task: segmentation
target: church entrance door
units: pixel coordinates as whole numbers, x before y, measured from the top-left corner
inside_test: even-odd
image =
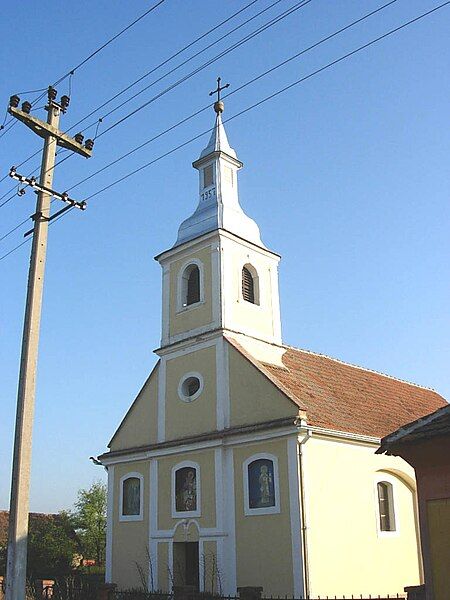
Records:
[[[185,586],[183,585],[194,586],[195,590],[199,590],[199,546],[198,542],[174,542],[173,547],[173,556],[174,584],[177,586]]]

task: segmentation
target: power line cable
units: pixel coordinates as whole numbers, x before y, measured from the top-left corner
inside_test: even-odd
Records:
[[[153,5],[149,9],[116,34],[110,38],[74,67],[52,84],[54,87],[69,76],[72,75],[95,56],[117,39],[123,34],[165,2],[165,0],[160,0]],[[31,102],[32,105],[45,95],[47,88],[45,88],[43,94]],[[5,131],[0,137],[0,138],[7,132]],[[28,94],[33,92],[24,92]]]
[[[111,125],[97,137],[101,137],[155,101],[209,66],[241,46],[263,32],[272,27],[279,22],[310,3],[313,0],[301,0],[290,8],[270,20],[226,49],[204,63],[163,90],[153,97]]]
[[[290,57],[236,88],[222,97],[226,99],[278,69],[322,44],[388,7],[399,0],[391,0],[385,4],[357,19],[336,31]],[[69,191],[85,182],[139,150],[181,125],[210,108],[210,102],[180,121],[152,137],[104,166],[90,175],[84,178],[67,189]]]
[[[142,75],[130,84],[115,94],[93,110],[87,115],[70,127],[72,129],[78,126],[91,116],[109,104],[150,75],[175,58],[194,45],[237,16],[255,4],[258,0],[253,0],[241,9],[209,30],[202,34],[166,59]],[[178,68],[196,56],[232,33],[241,27],[268,10],[283,0],[278,0],[246,21],[217,40],[212,44],[179,65]],[[97,121],[85,127],[83,131],[96,124]],[[120,107],[134,97],[127,100],[114,109],[115,110]],[[107,113],[102,119],[111,114]],[[140,93],[148,88],[144,88]]]
[[[336,59],[332,61],[275,92],[224,120],[224,123],[231,121],[241,116],[309,79],[373,45],[437,11],[438,10],[450,4],[450,0],[447,1],[385,33]],[[203,136],[209,132],[214,128],[209,128],[172,149],[123,176],[94,193],[86,197],[85,200],[91,199],[146,168]]]
[[[179,50],[147,72],[138,79],[133,82],[103,103],[69,128],[65,133],[68,133],[96,112],[127,91],[132,87],[179,55],[199,41],[203,39],[222,26],[255,4],[258,0],[252,0],[249,3],[213,27]],[[19,164],[18,167],[22,166],[42,151],[38,150]],[[253,17],[253,19],[283,0],[278,0]],[[84,129],[83,132],[92,125],[99,124],[100,119]],[[4,181],[9,175],[7,174],[0,179],[0,182]],[[13,190],[10,190],[3,195],[3,197],[9,194]],[[8,117],[6,112],[5,119]],[[233,33],[237,28],[232,30]],[[244,24],[248,22],[247,20]]]
[[[390,36],[450,4],[450,0],[447,1],[425,12],[393,29],[347,53],[297,80],[233,115],[224,121],[225,123],[241,116],[285,92],[333,66]],[[84,199],[87,200],[94,198],[107,190],[159,161],[200,138],[212,131],[213,127],[206,130],[144,164],[90,195]],[[0,257],[0,261],[4,259],[25,244],[27,240],[14,248],[4,255]],[[70,211],[68,211],[55,220],[56,221]]]
[[[205,68],[209,66],[224,56],[265,31],[296,11],[310,3],[313,0],[301,0],[289,8],[268,21],[249,34],[220,53],[213,58],[207,61],[190,73],[171,85],[142,105],[107,128],[97,136],[99,138],[113,129],[124,121],[167,93]],[[217,40],[220,41],[238,29],[277,4],[283,0],[277,0],[270,5]],[[145,88],[147,89],[191,60],[216,43],[217,41],[208,46],[204,49],[182,63]],[[68,132],[75,128],[80,122],[80,120],[66,131]],[[228,20],[239,13],[236,13],[226,20]],[[9,190],[5,195],[9,194],[13,190]],[[245,7],[246,8],[255,2],[254,1]]]

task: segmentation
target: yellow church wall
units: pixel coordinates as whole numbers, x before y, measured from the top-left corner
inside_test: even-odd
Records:
[[[148,519],[149,511],[149,463],[143,461],[115,465],[114,475],[113,506],[113,529],[112,554],[112,581],[117,584],[119,589],[126,589],[142,586],[142,581],[139,575],[138,565],[142,567],[144,575],[148,576],[148,541],[149,523]],[[120,479],[125,475],[132,472],[140,473],[143,477],[144,488],[143,493],[143,519],[139,521],[120,521],[119,515],[120,507]]]
[[[173,261],[170,265],[170,288],[169,321],[169,334],[171,336],[209,324],[213,320],[212,311],[212,289],[211,285],[212,277],[211,246],[195,251],[187,256],[185,255],[181,259]],[[193,259],[200,261],[203,266],[203,289],[204,291],[203,302],[195,306],[183,308],[177,307],[178,299],[178,289],[180,273],[189,263]]]
[[[148,378],[125,417],[116,433],[110,443],[110,449],[113,451],[154,443],[157,441],[157,419],[158,389],[158,367],[156,367]]]
[[[311,596],[363,594],[382,595],[402,593],[404,586],[420,584],[420,566],[418,558],[418,534],[415,523],[415,498],[409,484],[414,482],[414,471],[405,461],[395,457],[375,455],[376,445],[361,445],[318,438],[314,436],[305,443],[304,466],[305,492],[307,496],[306,512]],[[384,479],[392,483],[397,532],[378,532],[378,523],[376,481]]]
[[[158,588],[166,592],[170,591],[172,587],[171,580],[171,575],[169,572],[169,543],[165,542],[158,542],[157,547],[157,553],[158,558],[157,562],[158,578]]]
[[[285,396],[255,367],[240,353],[228,343],[229,356],[230,384],[230,426],[235,426],[272,420],[290,416],[295,417],[298,413],[298,407]]]
[[[234,448],[236,537],[237,586],[262,586],[264,591],[263,595],[293,595],[293,576],[291,546],[291,534],[287,454],[287,441],[284,439],[250,444]],[[244,511],[243,464],[245,460],[255,454],[263,452],[275,455],[278,459],[280,502],[280,513],[276,514],[256,515],[246,516]]]
[[[172,439],[214,430],[216,429],[216,349],[214,345],[200,350],[195,350],[186,354],[167,360],[166,375],[166,391],[165,426],[166,439]],[[181,378],[188,372],[197,372],[202,375],[204,384],[203,391],[197,399],[191,402],[183,402],[178,395],[178,386]]]
[[[204,541],[201,555],[199,559],[202,571],[202,586],[204,591],[215,593],[220,592],[221,587],[220,574],[217,562],[217,545],[216,541]]]
[[[216,526],[215,493],[214,450],[206,450],[198,452],[188,452],[174,456],[169,456],[158,459],[158,529],[173,529],[184,517],[172,518],[172,468],[180,462],[191,461],[198,464],[200,468],[200,484],[197,480],[197,493],[200,488],[200,504],[201,516],[195,518],[201,528]]]

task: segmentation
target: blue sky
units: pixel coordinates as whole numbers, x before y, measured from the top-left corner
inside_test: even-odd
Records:
[[[450,5],[227,124],[228,139],[245,165],[239,179],[241,206],[259,224],[265,244],[282,255],[279,277],[284,341],[434,388],[449,398],[449,264],[448,207],[450,139],[448,133],[448,40]],[[156,360],[152,350],[159,346],[161,274],[153,256],[173,245],[179,223],[196,207],[197,173],[190,167],[207,141],[208,134],[92,200],[84,214],[75,210],[50,229],[35,415],[31,510],[55,511],[72,506],[78,489],[103,476],[102,468],[92,466],[87,457],[101,453]],[[315,0],[183,83],[96,141],[93,159],[70,158],[57,169],[53,186],[61,192],[123,153],[206,105],[218,74],[234,88],[380,5],[381,1]],[[5,106],[11,93],[46,87],[148,8],[148,2],[61,2],[47,0],[16,4],[14,11],[4,12],[0,25],[2,44],[0,95]],[[66,129],[105,100],[247,3],[235,0],[220,3],[167,1],[76,72],[72,82],[71,105],[60,126]],[[0,426],[0,509],[8,506],[18,370],[29,253],[27,244],[0,262],[1,283]],[[234,95],[226,103],[225,119],[364,43],[439,4],[426,0],[399,0],[375,16]],[[201,114],[71,192],[80,200],[130,171],[213,126],[213,110]],[[104,120],[102,129],[295,3],[284,0]],[[40,140],[20,123],[0,139],[0,177],[41,146]],[[144,81],[149,83],[272,2],[260,1]],[[0,237],[33,212],[35,197],[30,192],[0,208]],[[21,242],[25,225],[0,243],[0,257]],[[40,164],[38,158],[20,169],[28,173]],[[8,179],[0,184],[0,196],[13,186]],[[60,93],[68,93],[67,79],[57,87]]]

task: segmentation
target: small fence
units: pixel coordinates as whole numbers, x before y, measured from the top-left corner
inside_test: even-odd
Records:
[[[174,593],[154,592],[146,592],[142,590],[129,590],[123,591],[113,590],[108,595],[108,600],[398,600],[407,598],[406,594],[368,595],[336,595],[302,596],[296,598],[289,596],[265,596],[240,594],[239,596],[229,596],[217,595],[206,592],[196,592],[190,591]]]

